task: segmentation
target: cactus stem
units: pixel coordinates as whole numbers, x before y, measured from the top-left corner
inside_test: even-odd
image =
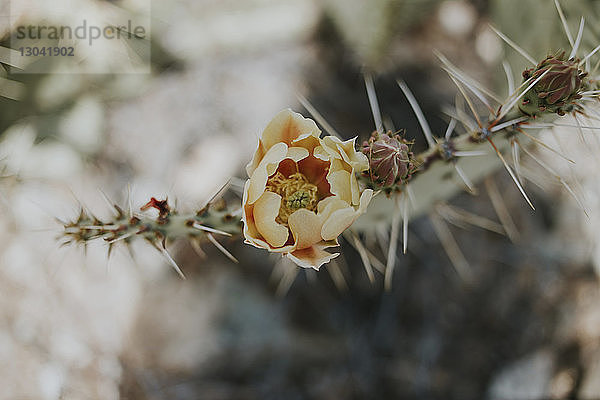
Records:
[[[228,212],[224,205],[220,206],[209,203],[200,212],[182,215],[170,207],[166,200],[152,199],[142,207],[142,211],[151,208],[157,208],[159,212],[158,218],[141,214],[130,217],[117,205],[110,206],[117,212],[116,216],[109,221],[104,222],[95,217],[83,208],[79,215],[74,221],[65,223],[63,235],[67,239],[65,243],[81,243],[85,246],[89,240],[104,239],[108,244],[109,256],[116,242],[124,242],[128,245],[136,237],[143,238],[165,256],[169,262],[179,273],[178,268],[166,251],[166,239],[173,240],[184,237],[191,241],[192,245],[201,239],[207,239],[232,260],[236,259],[214,239],[213,234],[220,234],[226,236],[239,233],[240,229],[240,218],[235,216]],[[125,246],[130,250],[130,246]]]
[[[583,16],[582,15],[580,22],[578,33],[575,42],[572,46],[572,50],[569,56],[569,59],[574,59],[579,48],[579,46],[581,42],[585,20]]]
[[[423,113],[416,99],[406,84],[403,80],[397,80],[397,83],[403,92],[408,101],[417,117],[419,123],[430,148],[436,148],[436,143],[433,137],[431,130]]]

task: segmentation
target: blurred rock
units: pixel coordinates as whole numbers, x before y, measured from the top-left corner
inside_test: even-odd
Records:
[[[553,367],[554,362],[551,350],[545,349],[536,352],[526,356],[519,360],[505,367],[492,379],[492,383],[487,397],[491,400],[500,400],[507,399],[520,400],[539,399],[546,398],[549,393],[549,384],[552,377]]]
[[[588,361],[584,367],[585,371],[584,377],[581,383],[578,395],[581,400],[590,400],[597,399],[600,392],[600,351],[597,350],[587,356]]]

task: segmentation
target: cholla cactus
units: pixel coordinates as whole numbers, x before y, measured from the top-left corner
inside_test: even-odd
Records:
[[[413,154],[410,143],[397,133],[384,132],[372,78],[365,79],[377,129],[358,151],[354,140],[342,141],[334,130],[307,101],[301,101],[330,135],[323,137],[315,122],[289,110],[281,111],[265,128],[252,161],[247,166],[248,179],[244,185],[241,209],[233,211],[210,204],[198,213],[180,215],[165,202],[152,199],[144,208],[157,208],[159,217],[150,217],[115,207],[117,214],[112,221],[101,221],[83,212],[75,221],[65,224],[65,236],[72,242],[86,242],[95,238],[103,238],[111,244],[121,241],[126,243],[141,236],[163,253],[175,268],[180,270],[166,250],[166,241],[183,237],[195,242],[209,240],[231,258],[231,254],[215,239],[214,235],[243,235],[247,243],[270,252],[285,255],[301,267],[317,269],[338,255],[325,250],[339,245],[337,237],[342,236],[358,250],[369,276],[373,281],[373,265],[385,274],[386,287],[390,287],[402,222],[404,251],[406,251],[409,219],[425,213],[431,214],[435,229],[458,272],[468,278],[465,261],[444,224],[435,213],[439,202],[447,199],[460,190],[457,180],[470,192],[475,192],[475,183],[503,165],[528,204],[534,208],[523,186],[519,159],[521,150],[539,163],[580,202],[568,184],[529,150],[532,145],[538,144],[565,157],[535,137],[537,131],[568,113],[575,117],[587,117],[586,108],[590,102],[598,103],[600,84],[583,69],[587,61],[599,50],[600,45],[581,59],[576,57],[582,33],[582,28],[569,56],[562,52],[547,57],[538,63],[499,31],[499,35],[534,65],[523,72],[524,81],[516,89],[507,68],[510,95],[504,100],[469,77],[442,55],[437,54],[469,108],[469,113],[459,106],[449,112],[451,119],[445,134],[435,135],[405,82],[397,81],[419,119],[428,147],[423,153]],[[390,232],[388,253],[385,265],[362,244],[359,235],[368,235],[380,228]],[[514,231],[504,213],[497,213],[503,228],[496,228],[497,224],[472,215],[467,218],[470,222],[512,235]],[[489,110],[489,115],[482,115],[473,104],[477,99]],[[458,121],[467,129],[465,133],[455,136],[454,131]],[[507,152],[512,152],[512,164],[507,159]],[[493,201],[499,196],[489,189]],[[377,196],[375,191],[387,194]]]

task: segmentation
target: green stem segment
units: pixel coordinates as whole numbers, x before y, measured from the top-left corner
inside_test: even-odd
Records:
[[[210,205],[193,214],[180,214],[170,208],[166,200],[160,201],[153,199],[141,209],[156,208],[160,212],[156,218],[145,214],[140,215],[124,212],[118,205],[114,206],[116,213],[114,218],[107,220],[101,220],[87,212],[82,210],[76,220],[65,224],[63,235],[65,239],[64,244],[75,243],[85,243],[97,239],[103,239],[109,243],[109,252],[113,245],[121,241],[128,243],[137,238],[143,238],[155,246],[165,247],[166,240],[174,240],[180,238],[186,238],[193,241],[201,241],[209,239],[209,235],[236,236],[241,234],[241,222],[239,213],[231,212],[224,204]]]

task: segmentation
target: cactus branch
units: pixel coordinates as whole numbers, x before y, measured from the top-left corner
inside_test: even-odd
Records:
[[[159,251],[183,279],[184,277],[182,272],[166,249],[166,242],[184,238],[190,240],[194,247],[198,246],[199,242],[208,241],[212,243],[232,261],[236,258],[218,242],[213,235],[219,235],[228,237],[241,235],[241,222],[238,214],[227,209],[224,202],[211,203],[195,213],[189,214],[180,214],[169,205],[167,200],[158,200],[152,197],[148,203],[141,207],[140,211],[154,209],[158,211],[158,216],[152,216],[145,213],[134,213],[131,208],[126,212],[116,204],[112,205],[116,216],[107,220],[101,220],[82,208],[78,216],[75,220],[65,223],[62,235],[64,239],[63,244],[78,243],[85,244],[96,239],[102,239],[108,243],[108,250],[109,254],[116,243],[121,242],[127,245],[136,239],[144,239]]]

